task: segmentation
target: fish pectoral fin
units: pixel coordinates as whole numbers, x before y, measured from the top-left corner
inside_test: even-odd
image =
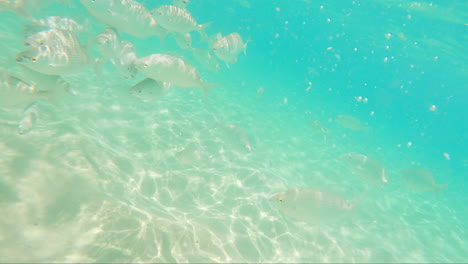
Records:
[[[198,29],[197,30],[200,34],[201,38],[205,41],[209,41],[207,40],[209,39],[205,31],[207,27],[208,27],[213,23],[211,22],[201,25],[198,25]]]

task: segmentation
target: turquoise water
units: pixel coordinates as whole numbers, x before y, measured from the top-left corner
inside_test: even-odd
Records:
[[[121,77],[111,63],[105,63],[99,76],[90,68],[79,73],[61,76],[75,93],[37,101],[37,121],[28,133],[20,134],[17,127],[24,109],[31,101],[10,105],[2,100],[0,112],[0,262],[269,262],[462,263],[468,261],[466,176],[468,161],[467,123],[468,103],[467,40],[468,4],[463,1],[411,1],[395,0],[343,1],[191,0],[187,8],[199,23],[211,23],[207,30],[208,35],[238,32],[248,44],[246,55],[240,54],[238,63],[227,66],[220,60],[220,71],[211,71],[195,60],[191,53],[180,49],[170,36],[162,48],[157,37],[141,39],[122,33],[121,38],[134,44],[138,58],[155,53],[168,53],[183,57],[197,68],[205,82],[218,84],[209,90],[205,101],[201,89],[175,88],[158,100],[143,101],[129,95],[129,88],[145,77],[140,73],[134,80]],[[325,223],[298,220],[294,215],[278,209],[269,199],[273,195],[291,189],[310,189],[333,195],[356,204],[351,211],[336,219],[319,216]],[[24,28],[31,20],[11,12],[0,12],[0,66],[2,71],[32,79],[37,78],[14,61],[16,54],[24,49]],[[78,0],[35,7],[32,14],[38,19],[53,15],[68,16],[88,27],[79,39],[85,44],[107,27],[88,12]],[[356,152],[374,158],[384,167],[388,183],[376,186],[361,178],[339,155]],[[437,196],[432,192],[417,192],[405,184],[401,169],[428,167],[438,184],[448,184]],[[354,116],[367,129],[353,129],[353,125],[337,123],[339,115]],[[56,85],[56,77],[41,77],[41,90]],[[148,10],[171,1],[143,1]],[[195,31],[193,35],[193,47],[207,48]],[[308,211],[307,201],[296,208],[301,212]],[[91,56],[98,58],[97,48],[90,47]]]

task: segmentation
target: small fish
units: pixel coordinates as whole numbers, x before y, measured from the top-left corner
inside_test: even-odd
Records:
[[[242,37],[237,33],[232,33],[224,37],[217,35],[217,39],[212,46],[212,48],[217,57],[227,63],[233,64],[237,62],[239,54],[242,53],[246,54],[247,44],[243,42]]]
[[[82,48],[80,43],[77,38],[72,32],[62,30],[52,29],[51,30],[40,32],[30,37],[26,40],[29,46],[29,49],[19,53],[16,60],[23,65],[31,69],[44,74],[53,75],[59,75],[77,73],[92,65],[94,63]]]
[[[176,160],[180,163],[185,165],[189,165],[191,166],[200,164],[200,163],[202,159],[202,153],[197,146],[193,145],[188,145],[181,150],[176,152],[175,155]]]
[[[174,37],[178,46],[183,49],[188,50],[192,49],[191,44],[192,46],[192,39],[190,33],[184,33],[174,32],[169,33]]]
[[[239,141],[242,143],[246,151],[250,153],[252,149],[250,141],[248,137],[240,127],[233,125],[228,124],[224,124],[219,121],[216,116],[213,116],[214,119],[217,125],[226,131],[230,133],[229,137],[234,140],[233,144],[234,143],[237,145]]]
[[[224,127],[230,130],[236,134],[239,138],[243,144],[246,151],[250,153],[252,150],[252,148],[249,140],[247,136],[242,129],[234,125],[224,125]]]
[[[42,8],[55,2],[66,4],[70,5],[70,0],[39,0],[41,1],[35,0],[0,0],[0,11],[9,11],[28,18],[33,19],[33,14],[38,12]]]
[[[202,64],[203,67],[211,71],[219,71],[220,67],[215,55],[209,50],[202,49],[196,48],[192,48],[192,53],[194,57],[198,62]]]
[[[136,59],[136,56],[133,44],[129,42],[125,41],[121,41],[118,32],[113,28],[107,28],[99,34],[96,38],[96,42],[99,50],[102,56],[98,61],[100,65],[106,61],[109,60],[115,65],[119,73],[124,77],[128,79],[136,77],[137,71],[133,63]]]
[[[158,36],[162,42],[166,33],[166,32],[159,27],[157,22],[146,8],[139,2],[132,0],[79,0],[91,14],[104,23],[121,31],[139,38],[145,38],[154,35]]]
[[[35,86],[28,83],[14,76],[5,73],[0,74],[0,106],[12,106],[29,103],[39,99],[49,99],[49,91],[39,91]]]
[[[22,135],[27,133],[31,131],[35,124],[38,118],[39,113],[37,104],[34,102],[27,107],[26,107],[18,123],[17,129],[18,133]]]
[[[96,38],[96,40],[97,46],[99,51],[103,57],[102,59],[104,60],[118,57],[119,54],[121,50],[121,42],[120,37],[117,31],[113,28],[109,27],[101,32]]]
[[[270,202],[278,209],[288,216],[300,221],[315,224],[327,224],[335,222],[349,213],[357,203],[350,203],[336,196],[321,191],[310,189],[291,189],[286,191],[277,193],[270,198]]]
[[[124,77],[128,79],[133,78],[137,75],[138,71],[134,64],[135,60],[137,59],[133,44],[129,42],[125,41],[121,41],[121,49],[119,54],[117,58],[113,60],[113,62],[117,69],[120,74]]]
[[[25,30],[25,35],[30,36],[40,31],[51,29],[59,29],[74,32],[74,33],[83,32],[86,30],[85,27],[74,20],[68,17],[54,16],[50,16],[43,19],[34,19],[34,24],[27,26]]]
[[[264,92],[264,88],[263,87],[259,87],[256,92],[256,96],[259,97],[261,97],[262,96]]]
[[[315,131],[320,132],[326,134],[331,133],[331,131],[324,126],[320,120],[311,120],[310,123],[310,127]]]
[[[147,101],[156,100],[161,98],[168,92],[171,87],[169,83],[154,80],[150,78],[147,78],[132,86],[129,91],[129,94],[146,102]]]
[[[49,75],[40,73],[30,69],[18,63],[9,65],[8,69],[0,68],[0,86],[3,86],[4,88],[0,88],[0,104],[4,104],[1,101],[7,101],[6,105],[12,105],[18,100],[26,105],[38,100],[48,100],[54,104],[61,102],[61,98],[65,96],[72,96],[76,94],[70,83],[65,80],[60,76]],[[29,87],[26,89],[10,89],[16,85]],[[11,88],[5,90],[5,84]]]
[[[435,183],[435,180],[433,175],[429,169],[425,167],[421,168],[412,168],[402,169],[402,175],[407,187],[415,191],[420,192],[425,192],[432,191],[435,193],[436,197],[440,191],[449,184],[444,184],[440,185]]]
[[[353,172],[353,173],[372,184],[379,186],[385,185],[388,181],[386,177],[385,169],[378,161],[361,154],[351,153],[340,155],[340,158],[344,160],[349,165]]]
[[[348,129],[355,131],[366,131],[370,128],[364,125],[363,125],[361,121],[355,117],[350,115],[339,115],[335,118],[335,122]]]
[[[202,37],[202,38],[206,39],[206,34],[204,30],[209,24],[199,25],[195,20],[191,14],[185,9],[180,8],[175,6],[166,5],[155,8],[150,12],[159,23],[164,28],[171,32],[188,33],[192,31],[198,31]]]
[[[158,81],[167,82],[179,87],[200,87],[206,96],[206,90],[214,85],[208,84],[202,81],[198,72],[195,68],[182,59],[178,57],[166,54],[153,54],[151,55],[137,59],[134,64],[137,69],[148,77]]]

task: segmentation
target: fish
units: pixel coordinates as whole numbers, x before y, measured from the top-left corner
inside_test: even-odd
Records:
[[[264,90],[265,90],[264,87],[259,87],[256,92],[256,96],[259,97],[263,96]]]
[[[25,36],[29,37],[30,36],[40,31],[51,29],[59,29],[69,31],[76,33],[80,32],[84,32],[87,28],[74,20],[68,17],[54,16],[50,16],[42,19],[34,19],[34,24],[28,25],[25,30]]]
[[[343,159],[349,166],[354,174],[355,174],[364,180],[374,185],[379,186],[385,185],[388,181],[386,174],[385,168],[380,164],[380,162],[367,156],[361,154],[353,153],[341,154],[339,159]]]
[[[177,45],[181,48],[187,50],[191,50],[192,48],[192,39],[190,33],[184,33],[174,32],[169,33],[171,34],[176,41]]]
[[[76,73],[80,72],[94,63],[82,47],[76,36],[71,32],[63,30],[51,29],[51,30],[39,32],[26,39],[29,49],[19,53],[17,56],[16,61],[31,69],[44,74],[53,75],[59,75]]]
[[[96,41],[97,45],[102,57],[98,59],[98,63],[101,64],[108,60],[110,60],[116,67],[119,73],[124,77],[128,79],[135,77],[138,71],[133,64],[136,59],[136,55],[133,44],[129,42],[125,41],[121,41],[119,34],[114,28],[110,27],[103,31],[96,37]]]
[[[202,153],[196,145],[191,144],[189,145],[184,147],[180,150],[179,150],[173,155],[180,164],[194,166],[199,165],[202,160]]]
[[[70,42],[70,38],[75,39],[70,36],[67,36],[65,33],[66,31],[58,29],[49,29],[47,30],[37,31],[30,35],[25,35],[24,45],[28,47],[41,48],[46,46],[65,45]]]
[[[185,9],[180,8],[176,6],[165,5],[165,6],[156,7],[150,11],[153,16],[160,24],[164,28],[171,32],[186,33],[193,31],[198,31],[204,40],[207,38],[206,34],[203,30],[210,24],[199,25],[195,20],[191,14]]]
[[[35,101],[25,108],[20,119],[18,123],[17,130],[19,134],[23,135],[31,131],[35,124],[38,118],[39,113],[37,104]]]
[[[120,74],[124,77],[128,79],[133,78],[137,75],[138,71],[134,64],[135,60],[137,59],[135,51],[134,46],[132,43],[125,41],[121,41],[121,49],[117,58],[113,60],[113,62],[117,69]]]
[[[217,116],[213,116],[214,119],[217,125],[221,127],[223,129],[230,134],[230,138],[234,138],[235,139],[233,143],[237,144],[239,141],[242,143],[245,150],[250,153],[252,151],[252,147],[250,141],[248,137],[243,130],[239,127],[234,125],[221,123],[216,117]]]
[[[417,192],[427,192],[432,191],[437,197],[439,192],[443,189],[449,185],[447,184],[436,184],[435,179],[431,171],[426,166],[421,168],[407,168],[401,170],[402,176],[407,187]]]
[[[315,131],[320,132],[326,134],[331,133],[331,131],[324,126],[320,120],[311,120],[309,124],[311,129]]]
[[[351,203],[331,194],[317,190],[309,189],[290,189],[290,190],[279,192],[271,196],[269,200],[271,204],[287,216],[302,222],[305,222],[313,224],[329,224],[335,222],[348,214],[355,206],[358,202]]]
[[[92,15],[102,22],[120,31],[139,38],[146,38],[155,35],[159,37],[162,42],[167,32],[159,27],[158,23],[146,8],[140,3],[134,0],[79,0]]]
[[[146,102],[148,101],[160,99],[162,97],[168,92],[171,87],[170,83],[154,80],[150,78],[147,78],[130,87],[129,94]]]
[[[363,125],[361,121],[355,117],[350,115],[339,115],[335,118],[335,122],[348,129],[355,131],[366,131],[370,128],[364,125]]]
[[[37,100],[49,98],[49,91],[42,91],[38,89],[35,85],[32,85],[16,77],[6,73],[2,73],[0,76],[0,106],[13,106],[30,103]]]
[[[17,14],[27,18],[33,19],[33,14],[38,12],[39,9],[46,6],[56,2],[63,4],[71,4],[70,0],[39,0],[41,1],[35,0],[0,0],[0,11],[9,11]]]
[[[119,54],[122,48],[121,47],[121,42],[119,34],[114,28],[110,27],[102,31],[96,38],[96,43],[99,51],[103,57],[102,59],[104,60],[118,57]]]
[[[217,35],[217,39],[212,46],[212,48],[217,57],[227,63],[231,63],[232,64],[237,63],[239,54],[243,52],[246,56],[247,43],[244,42],[239,34],[235,32],[228,35],[222,38],[221,35]]]
[[[196,68],[195,68],[182,59],[178,57],[166,54],[153,54],[145,57],[139,58],[134,62],[135,67],[141,72],[148,77],[158,81],[167,82],[179,87],[197,87],[201,88],[205,95],[208,88],[212,87],[214,85],[203,82]]]
[[[197,48],[194,48],[191,50],[194,57],[203,67],[211,71],[219,71],[220,67],[215,55],[209,50]]]

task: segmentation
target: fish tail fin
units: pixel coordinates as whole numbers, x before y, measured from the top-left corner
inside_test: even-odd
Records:
[[[435,187],[436,189],[434,191],[435,197],[438,198],[439,194],[439,192],[443,189],[449,185],[447,184],[444,184],[440,185],[436,185]]]
[[[202,91],[204,95],[204,99],[206,102],[208,90],[212,88],[218,84],[210,83],[203,83],[201,86]]]
[[[247,54],[246,52],[248,43],[250,43],[252,41],[249,37],[249,40],[248,38],[244,45],[243,50],[244,55],[248,55]]]
[[[165,39],[168,33],[168,30],[158,27],[155,32],[155,35],[159,37],[160,40],[160,44],[161,48],[164,48]]]
[[[198,29],[198,33],[199,32],[202,39],[202,40],[207,41],[208,41],[208,37],[205,31],[207,27],[208,27],[213,23],[211,22],[201,25],[199,25],[197,31]]]

